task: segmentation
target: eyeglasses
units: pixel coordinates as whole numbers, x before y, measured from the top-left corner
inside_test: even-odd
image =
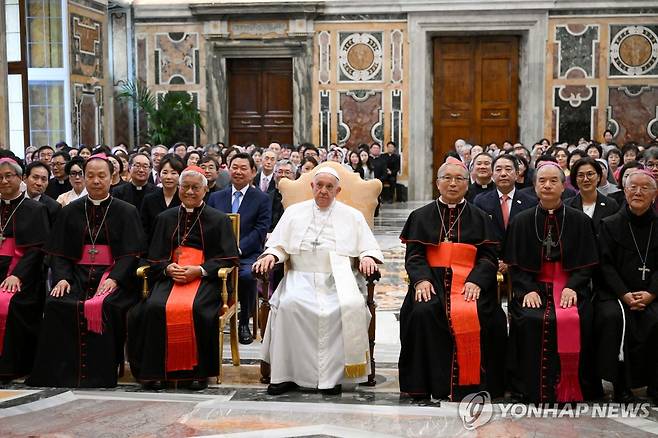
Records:
[[[589,172],[585,173],[579,173],[575,176],[578,180],[582,180],[586,179],[590,180],[596,177],[597,173],[595,172]]]
[[[444,182],[450,182],[461,183],[466,182],[467,178],[459,176],[454,177],[452,176],[442,176],[438,178],[438,179]]]
[[[12,173],[10,174],[6,174],[0,175],[0,181],[7,180],[5,181],[10,181],[10,179],[17,176],[17,174],[16,173]]]
[[[648,193],[653,190],[656,190],[652,187],[648,186],[641,186],[631,185],[626,188],[629,192],[634,193],[638,191],[642,194],[644,194]]]
[[[181,185],[180,187],[183,191],[184,192],[188,192],[186,191],[192,190],[193,192],[197,192],[201,191],[204,187],[205,186],[197,185]]]
[[[51,161],[52,166],[61,167],[61,166],[65,166],[66,162],[62,161]]]
[[[83,176],[83,171],[71,171],[69,174],[70,177],[77,178],[77,177],[82,178]]]
[[[658,169],[658,161],[647,161],[645,164],[645,168],[647,168]]]
[[[278,176],[279,175],[291,175],[292,173],[292,171],[288,170],[281,170],[283,169],[277,171]]]
[[[134,164],[133,163],[132,168],[145,170],[149,170],[151,166],[147,164]]]

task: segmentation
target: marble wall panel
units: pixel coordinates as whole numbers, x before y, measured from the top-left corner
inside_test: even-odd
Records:
[[[382,70],[384,53],[382,45],[383,41],[383,36],[382,32],[365,32],[359,33],[343,32],[339,32],[338,63],[339,63],[338,76],[339,82],[378,82],[383,80]]]
[[[622,86],[609,88],[609,96],[608,121],[609,127],[615,135],[615,139],[618,144],[634,141],[645,143],[655,140],[658,136],[658,86]]]
[[[556,25],[555,32],[555,39],[557,47],[555,52],[556,60],[554,75],[555,78],[563,78],[574,77],[590,78],[598,76],[597,65],[597,53],[599,45],[599,26],[594,24],[591,25],[579,24]]]
[[[370,144],[373,142],[383,142],[383,132],[384,124],[383,117],[382,92],[373,90],[355,90],[339,93],[339,107],[338,116],[339,120],[338,137],[339,144],[346,145],[351,148],[355,148],[363,143]]]
[[[75,13],[71,13],[70,18],[71,40],[71,74],[99,78],[104,78],[104,69],[105,59],[103,37],[103,23],[90,17],[80,15]]]
[[[73,108],[74,134],[78,143],[88,145],[94,145],[102,142],[103,132],[103,126],[104,106],[103,101],[104,95],[102,86],[75,83],[73,86],[73,95],[74,103]]]
[[[581,85],[583,86],[563,86],[554,88],[553,104],[553,108],[556,118],[556,130],[555,135],[557,141],[577,144],[578,139],[582,137],[587,139],[595,137],[596,116],[596,112],[598,105],[598,88],[594,86]]]
[[[199,33],[169,32],[162,34],[155,34],[155,84],[199,84]]]
[[[331,142],[331,91],[327,90],[322,90],[319,97],[320,105],[320,146],[325,148],[329,146]]]
[[[658,24],[635,24],[631,25],[610,25],[610,38],[609,73],[610,77],[647,76],[658,76]]]

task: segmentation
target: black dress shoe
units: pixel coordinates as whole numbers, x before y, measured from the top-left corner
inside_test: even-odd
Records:
[[[618,385],[614,385],[614,394],[613,399],[615,402],[624,404],[633,403],[637,400],[630,389],[624,386]]]
[[[250,330],[248,325],[239,325],[238,331],[239,341],[241,344],[245,344],[247,345],[252,343],[253,342],[253,338]]]
[[[298,389],[298,385],[293,382],[283,382],[276,384],[269,384],[267,389],[267,393],[274,396],[283,394],[290,391]]]
[[[321,389],[320,392],[325,395],[337,395],[342,393],[342,385],[338,384],[332,388],[326,389]]]
[[[160,380],[150,380],[148,381],[142,381],[141,384],[142,388],[146,390],[160,390],[164,388],[164,382]]]
[[[206,379],[194,379],[196,380],[192,380],[190,384],[189,389],[193,391],[198,391],[206,389],[208,386],[208,380]]]

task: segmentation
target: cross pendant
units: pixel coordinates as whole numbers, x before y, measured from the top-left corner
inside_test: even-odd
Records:
[[[448,235],[447,234],[444,238],[444,242],[450,242],[450,239]]]
[[[644,263],[643,266],[640,268],[637,269],[642,272],[642,279],[644,282],[647,271],[648,272],[650,272],[650,269],[646,268],[646,266]]]
[[[0,247],[1,247],[6,239],[2,233],[0,233]]]
[[[545,257],[549,257],[551,249],[554,247],[556,242],[553,241],[552,236],[551,230],[550,229],[546,238],[541,245],[545,247]]]
[[[317,238],[315,240],[311,242],[311,244],[313,247],[313,251],[316,251],[318,246],[320,245],[320,243]]]
[[[92,246],[92,248],[87,251],[90,256],[90,258],[92,262],[95,261],[95,256],[100,252],[94,247],[96,246]]]
[[[174,252],[174,262],[178,264],[179,262],[180,256],[182,255],[182,251],[179,246]]]

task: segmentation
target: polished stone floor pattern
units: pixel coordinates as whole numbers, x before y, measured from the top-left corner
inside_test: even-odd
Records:
[[[19,381],[0,390],[0,437],[82,437],[99,438],[154,437],[172,438],[201,436],[210,437],[430,437],[442,436],[531,437],[640,437],[658,435],[658,411],[652,409],[646,418],[503,418],[501,411],[494,408],[492,419],[474,430],[466,430],[457,403],[433,401],[420,403],[400,397],[397,370],[399,351],[399,310],[406,291],[406,275],[404,271],[404,247],[399,240],[399,233],[410,211],[423,203],[385,205],[375,223],[375,233],[387,260],[382,269],[382,278],[376,288],[377,312],[377,328],[375,358],[377,362],[377,385],[373,387],[346,387],[342,395],[328,396],[309,389],[273,397],[266,394],[266,386],[259,382],[258,343],[240,347],[241,363],[239,367],[226,366],[224,382],[220,385],[212,384],[205,391],[195,392],[173,387],[158,391],[145,391],[131,378],[129,367],[118,388],[106,390],[73,390],[65,388],[28,388]],[[225,358],[230,358],[230,351],[225,347]]]

